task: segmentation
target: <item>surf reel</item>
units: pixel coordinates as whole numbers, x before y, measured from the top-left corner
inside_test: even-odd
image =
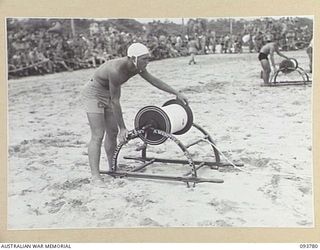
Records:
[[[191,110],[189,106],[185,105],[179,100],[170,100],[161,107],[153,106],[147,106],[141,109],[137,114],[135,118],[135,128],[151,127],[165,132],[170,134],[179,135],[186,133],[192,126],[193,122],[193,115]],[[147,134],[138,136],[146,143],[152,145],[157,145],[161,144],[169,138],[159,134],[149,133],[145,133]]]
[[[276,86],[295,85],[305,85],[309,83],[311,83],[311,81],[308,74],[307,74],[305,70],[300,67],[297,60],[293,58],[289,58],[282,61],[279,65],[279,69],[277,69],[271,77],[271,83],[274,84],[269,86]],[[293,80],[292,77],[288,77],[289,74],[293,75],[295,71],[299,76],[301,80]],[[280,78],[281,80],[278,79]]]
[[[135,129],[131,130],[126,141],[117,145],[113,158],[113,165],[111,171],[100,171],[101,174],[107,174],[116,177],[128,177],[165,180],[174,181],[181,181],[187,183],[187,187],[191,182],[195,186],[196,183],[206,182],[213,183],[223,183],[222,179],[210,179],[198,177],[197,171],[204,166],[208,166],[212,169],[217,170],[221,167],[234,165],[229,163],[222,163],[220,160],[220,153],[210,135],[201,127],[193,122],[193,114],[191,108],[183,103],[182,101],[173,99],[165,103],[162,107],[152,106],[147,106],[139,110],[134,121]],[[182,152],[185,159],[173,159],[153,157],[147,157],[147,150],[148,146],[156,146],[165,143],[168,139],[174,143]],[[140,147],[141,156],[124,156],[123,159],[137,161],[143,163],[128,170],[123,171],[119,163],[119,155],[123,147],[131,141],[136,139],[140,139],[144,145]],[[140,173],[155,162],[170,164],[180,164],[188,166],[189,171],[181,176],[158,175],[154,174]],[[214,161],[208,161],[194,160],[189,152],[189,148],[200,143],[205,142],[210,145],[213,152]],[[192,127],[196,129],[201,133],[203,137],[185,146],[175,135],[182,135],[188,132]],[[243,164],[236,164],[239,166],[243,166]],[[130,149],[130,153],[135,150]]]

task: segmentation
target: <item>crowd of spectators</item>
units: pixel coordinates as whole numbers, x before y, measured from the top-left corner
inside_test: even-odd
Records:
[[[280,39],[281,49],[286,50],[298,49],[307,45],[311,38],[313,30],[309,27],[299,27],[293,18],[285,18],[277,20],[266,18],[243,23],[243,29],[236,34],[232,33],[219,34],[205,25],[200,19],[190,19],[186,25],[187,29],[176,35],[152,34],[152,27],[157,25],[157,21],[149,25],[149,29],[142,32],[128,32],[120,31],[115,27],[105,27],[93,22],[87,32],[76,34],[62,32],[61,23],[56,22],[51,29],[39,28],[33,30],[22,28],[7,31],[8,59],[8,65],[9,77],[18,77],[39,74],[53,73],[63,71],[69,71],[86,68],[96,67],[108,60],[126,55],[126,48],[133,42],[142,42],[150,48],[152,60],[157,60],[188,55],[188,40],[193,39],[197,40],[198,54],[221,53],[242,53],[245,44],[248,48],[248,52],[258,52],[264,43],[276,37]]]
[[[262,19],[257,19],[251,22],[244,26],[243,33],[250,35],[249,45],[249,49],[252,50],[259,51],[260,49],[266,41],[275,39],[279,39],[280,47],[284,51],[301,49],[307,47],[310,42],[312,38],[312,28],[307,25],[299,25],[299,19],[291,17],[283,17],[279,19],[268,18]]]
[[[227,24],[229,29],[232,30],[232,23],[239,25],[240,24],[243,28],[234,32],[221,32],[217,35],[214,30],[207,32],[208,27],[200,18],[198,21],[193,20],[189,21],[188,25],[189,33],[198,34],[198,39],[201,53],[242,53],[244,45],[248,48],[248,52],[259,52],[262,46],[266,43],[275,39],[279,39],[280,49],[285,51],[302,49],[308,46],[312,38],[312,28],[308,25],[301,25],[299,22],[299,18],[289,17],[284,17],[277,19],[267,17],[262,19],[257,19],[250,21],[243,19],[235,23],[235,20],[229,20]]]

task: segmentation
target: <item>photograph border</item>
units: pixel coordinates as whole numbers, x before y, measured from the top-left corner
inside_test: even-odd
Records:
[[[1,0],[0,4],[1,22],[1,32],[2,36],[0,52],[2,65],[1,70],[0,109],[0,155],[1,159],[0,176],[0,242],[73,242],[86,243],[111,242],[212,242],[216,243],[227,242],[248,243],[252,242],[263,243],[271,242],[276,243],[280,242],[287,243],[320,242],[320,178],[319,149],[320,104],[319,97],[320,93],[319,80],[320,68],[314,66],[319,64],[320,53],[318,47],[314,48],[313,75],[312,118],[313,136],[313,180],[315,224],[314,228],[198,228],[129,228],[117,229],[45,230],[7,230],[7,198],[8,136],[7,132],[8,124],[7,104],[8,102],[6,40],[5,21],[7,17],[56,17],[67,18],[72,17],[95,18],[150,18],[163,17],[167,18],[188,17],[231,17],[276,16],[294,16],[309,15],[314,16],[314,44],[319,44],[320,36],[319,31],[320,1],[312,0],[271,0],[267,1],[247,0],[238,1],[224,0],[205,0],[201,1],[183,0],[172,1],[168,0],[157,1],[153,0],[123,0],[113,1],[109,0],[99,1],[71,0],[73,1],[59,0],[52,1],[44,0]]]

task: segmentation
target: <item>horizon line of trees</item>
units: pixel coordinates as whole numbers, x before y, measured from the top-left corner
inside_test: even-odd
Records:
[[[87,34],[92,23],[104,26],[108,29],[110,27],[115,28],[121,32],[142,33],[146,31],[152,35],[188,35],[192,32],[194,32],[190,27],[196,23],[199,27],[197,28],[203,32],[214,30],[217,36],[225,35],[229,33],[238,34],[245,30],[245,26],[250,24],[257,25],[266,19],[276,21],[275,19],[268,17],[264,17],[248,20],[244,18],[237,19],[230,17],[232,18],[220,18],[212,20],[208,20],[207,18],[191,18],[184,24],[179,24],[167,21],[162,22],[160,21],[154,21],[144,24],[134,19],[115,19],[97,20],[93,18],[74,19],[70,18],[7,18],[7,31],[21,29],[29,30],[46,29],[52,28],[53,24],[57,22],[60,22],[63,29],[62,32],[66,35],[72,36],[72,29],[74,28],[76,34],[80,34],[82,33]],[[297,27],[303,27],[308,26],[312,31],[313,27],[313,20],[305,17],[291,17],[295,19]],[[74,23],[72,28],[71,19]]]

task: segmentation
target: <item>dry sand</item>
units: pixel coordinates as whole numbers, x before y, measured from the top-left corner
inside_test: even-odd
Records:
[[[108,176],[103,176],[107,187],[101,188],[91,186],[87,154],[87,144],[90,135],[86,115],[79,104],[79,91],[93,73],[94,69],[9,80],[9,105],[8,109],[9,125],[8,205],[8,229],[155,227],[308,227],[314,226],[312,178],[312,139],[311,100],[312,88],[308,86],[261,87],[260,66],[256,54],[196,56],[198,64],[193,66],[187,64],[188,58],[169,59],[149,63],[149,71],[175,88],[183,91],[189,99],[196,123],[206,129],[229,159],[244,163],[243,172],[229,167],[218,171],[207,168],[198,171],[200,177],[224,179],[224,184],[202,183],[190,188],[181,182],[135,179],[114,179]],[[137,75],[125,85],[122,91],[122,104],[127,128],[132,129],[135,115],[140,108],[149,105],[159,106],[173,97],[151,86]],[[171,164],[155,164],[147,171],[158,174],[181,175],[189,170],[187,166]],[[150,147],[150,152],[160,157],[181,158],[179,149],[169,142],[162,145]],[[208,145],[202,144],[189,150],[195,159],[210,159],[213,154]],[[305,51],[285,53],[296,58],[304,69],[308,69],[308,60]],[[198,138],[197,131],[192,130],[178,138],[186,144]],[[107,169],[106,157],[102,149],[101,169]]]

